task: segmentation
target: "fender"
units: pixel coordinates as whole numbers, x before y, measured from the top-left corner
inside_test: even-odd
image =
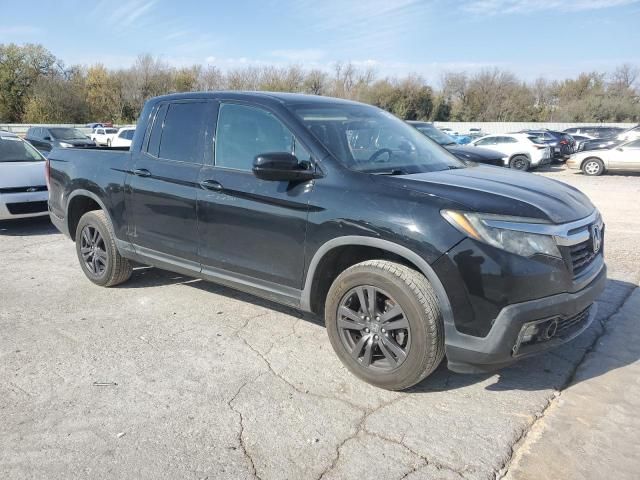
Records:
[[[110,213],[102,199],[97,195],[95,193],[85,189],[77,189],[72,191],[68,198],[65,213],[64,223],[69,237],[71,237],[71,233],[69,230],[69,214],[68,210],[72,200],[77,196],[85,196],[92,199],[98,204],[109,220],[113,224]],[[129,257],[134,250],[130,242],[121,240],[115,236],[115,231],[114,233],[114,238],[116,246],[122,255]]]
[[[301,304],[301,308],[307,311],[311,310],[311,289],[315,272],[320,261],[329,251],[337,247],[351,245],[359,246],[358,245],[378,248],[399,255],[417,266],[430,283],[434,291],[439,302],[445,325],[449,326],[453,326],[453,315],[451,305],[443,285],[434,270],[424,259],[414,252],[403,246],[390,241],[371,237],[352,235],[354,236],[344,236],[335,238],[323,244],[315,253],[310,263],[305,279],[304,288],[302,292]]]

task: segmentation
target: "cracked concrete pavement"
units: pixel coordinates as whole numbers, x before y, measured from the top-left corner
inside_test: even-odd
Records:
[[[339,479],[361,478],[398,479],[492,479],[505,473],[521,479],[538,467],[534,461],[518,463],[518,449],[551,411],[565,407],[556,405],[558,392],[570,383],[588,397],[599,393],[588,386],[612,373],[625,377],[637,364],[637,353],[613,357],[597,369],[585,369],[593,350],[613,348],[597,342],[610,318],[621,307],[640,280],[640,229],[633,200],[638,198],[640,177],[619,175],[593,179],[567,172],[542,172],[583,189],[602,211],[607,225],[606,257],[611,271],[607,289],[599,301],[598,322],[568,346],[493,374],[467,376],[450,373],[442,366],[429,378],[409,391],[398,393],[377,389],[355,379],[334,356],[321,320],[226,288],[151,268],[138,268],[129,283],[109,290],[94,286],[82,275],[72,246],[45,221],[0,222],[0,478],[120,478]]]

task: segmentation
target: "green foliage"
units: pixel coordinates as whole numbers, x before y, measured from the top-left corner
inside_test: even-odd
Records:
[[[54,73],[56,69],[56,59],[50,52],[40,45],[27,44],[23,46],[12,44],[4,45],[0,43],[0,121],[7,122],[22,122],[26,104],[34,86],[41,77]]]

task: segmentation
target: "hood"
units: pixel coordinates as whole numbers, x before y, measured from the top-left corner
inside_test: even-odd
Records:
[[[42,186],[46,184],[45,177],[45,161],[37,161],[35,162],[0,162],[0,188],[10,188],[36,186]]]
[[[481,163],[488,163],[494,165],[504,165],[502,159],[505,155],[500,152],[486,148],[461,145],[448,145],[444,147],[459,158],[470,161]]]
[[[461,169],[397,176],[383,177],[395,182],[395,186],[439,197],[460,204],[473,211],[503,215],[529,217],[547,220],[557,224],[579,220],[591,214],[595,208],[586,195],[569,185],[553,180],[529,173],[478,165]]]

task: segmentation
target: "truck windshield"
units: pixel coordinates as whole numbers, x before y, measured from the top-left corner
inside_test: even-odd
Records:
[[[25,162],[44,161],[44,158],[29,144],[16,137],[10,136],[4,136],[0,133],[0,163],[5,162]]]
[[[50,128],[49,130],[52,136],[56,139],[62,140],[85,139],[88,137],[78,129],[72,128]]]
[[[466,167],[463,163],[436,143],[391,114],[377,108],[364,105],[332,104],[297,104],[287,106],[332,154],[337,160],[350,169],[366,173],[385,174],[408,174],[437,171]]]

